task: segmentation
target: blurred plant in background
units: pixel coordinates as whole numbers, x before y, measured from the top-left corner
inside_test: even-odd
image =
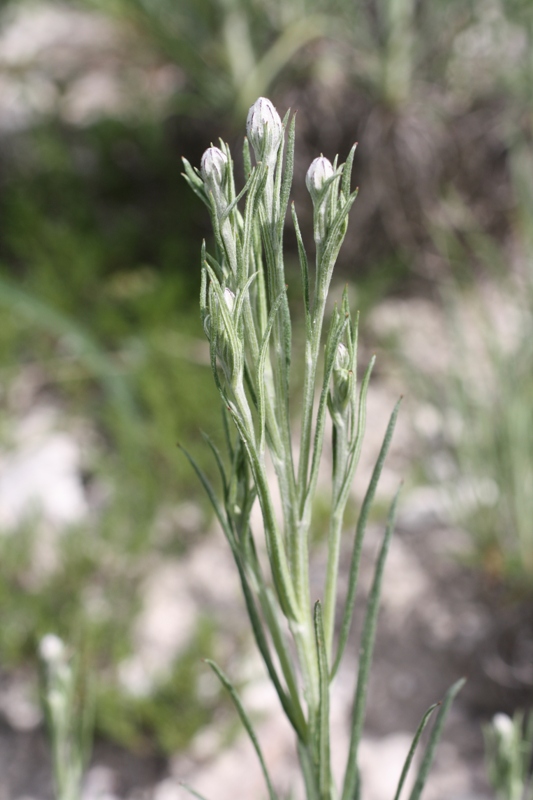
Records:
[[[80,696],[81,688],[79,669],[73,656],[69,654],[62,640],[54,634],[47,634],[41,640],[39,650],[43,671],[43,702],[46,713],[50,744],[51,748],[56,800],[78,800],[81,796],[83,774],[90,756],[92,732],[91,704],[87,697]]]
[[[531,774],[533,755],[533,718],[531,714],[525,719],[523,712],[516,712],[512,719],[504,714],[497,714],[490,724],[486,725],[484,729],[488,769],[490,782],[497,795],[498,800],[531,800],[533,793]]]

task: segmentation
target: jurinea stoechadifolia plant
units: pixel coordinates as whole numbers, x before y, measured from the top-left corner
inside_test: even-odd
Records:
[[[52,768],[54,780],[56,800],[80,800],[82,792],[82,783],[84,771],[91,750],[92,722],[90,715],[90,704],[80,696],[80,683],[76,657],[69,651],[61,639],[54,634],[47,634],[42,639],[39,646],[39,652],[42,668],[42,695],[52,756]]]
[[[343,165],[320,156],[310,166],[305,180],[314,208],[315,265],[312,277],[294,206],[292,212],[300,260],[305,327],[305,351],[301,430],[295,447],[290,425],[291,325],[283,257],[283,234],[292,181],[295,134],[295,118],[281,120],[271,101],[261,97],[249,110],[244,148],[245,186],[237,193],[230,150],[225,143],[205,151],[198,171],[184,159],[186,180],[210,210],[216,246],[215,255],[202,246],[201,318],[210,346],[212,372],[225,411],[226,461],[208,437],[222,480],[222,500],[192,458],[188,455],[206,490],[233,554],[255,639],[284,711],[293,726],[308,800],[353,800],[360,792],[357,753],[362,731],[383,571],[392,529],[397,497],[393,501],[377,561],[362,634],[358,675],[355,688],[349,756],[339,793],[330,766],[329,691],[347,645],[366,523],[398,413],[395,406],[356,524],[347,591],[337,637],[339,552],[345,510],[361,449],[365,426],[367,392],[374,359],[357,382],[357,317],[352,317],[346,289],[324,332],[326,303],[334,266],[347,229],[348,215],[357,194],[349,189],[355,146]],[[332,421],[333,447],[328,553],[323,598],[312,607],[309,584],[309,540],[316,487],[328,413]],[[231,682],[215,663],[209,663],[231,695],[259,757],[271,800],[277,796],[255,732]],[[456,683],[443,702],[410,797],[414,800],[420,795],[449,703],[460,687]],[[265,573],[249,518],[255,501],[260,502],[269,574]],[[400,780],[398,797],[420,736],[434,707],[423,716]],[[279,517],[268,477],[267,452],[274,467],[281,504]]]

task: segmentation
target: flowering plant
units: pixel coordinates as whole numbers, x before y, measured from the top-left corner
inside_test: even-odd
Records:
[[[376,564],[361,637],[358,673],[355,688],[348,759],[339,791],[330,767],[329,690],[344,654],[350,630],[366,523],[395,426],[399,403],[395,406],[360,510],[354,536],[347,595],[340,612],[340,629],[336,637],[335,622],[339,609],[338,586],[340,545],[347,502],[361,451],[365,427],[367,394],[374,358],[359,383],[357,379],[357,316],[352,317],[346,289],[332,315],[324,338],[326,302],[335,263],[347,229],[348,215],[358,193],[350,188],[355,145],[344,164],[321,157],[314,160],[305,178],[314,208],[315,268],[312,276],[294,205],[291,209],[300,259],[305,326],[305,354],[300,442],[294,445],[289,411],[292,331],[283,258],[283,234],[293,175],[295,124],[288,113],[283,122],[269,99],[259,98],[249,111],[244,153],[246,183],[237,194],[230,150],[224,142],[205,151],[199,171],[184,160],[186,181],[210,210],[216,246],[215,255],[202,246],[201,316],[210,347],[212,371],[224,411],[228,463],[208,438],[222,480],[222,500],[192,457],[187,454],[208,494],[233,554],[256,643],[283,709],[294,730],[307,800],[355,800],[361,792],[357,755],[362,733],[384,567],[393,527],[397,496],[393,500]],[[309,542],[315,495],[328,414],[332,424],[331,504],[327,542],[328,552],[323,599],[311,605],[309,582]],[[449,705],[463,682],[458,682],[450,689],[441,705],[409,799],[420,796]],[[231,681],[215,663],[209,662],[233,699],[261,763],[270,800],[277,797],[256,733]],[[265,572],[251,524],[251,512],[256,499],[260,503],[268,564]],[[405,762],[395,799],[399,796],[421,735],[435,706],[430,707],[422,719]],[[278,518],[267,471],[267,452],[274,468],[282,508]],[[323,374],[319,369],[324,341]]]

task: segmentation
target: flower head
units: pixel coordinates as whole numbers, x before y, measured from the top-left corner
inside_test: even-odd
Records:
[[[327,158],[321,156],[313,160],[308,170],[306,177],[306,185],[313,201],[318,200],[328,179],[334,175],[334,170],[332,164]]]
[[[224,180],[228,163],[228,158],[219,148],[212,146],[205,151],[201,160],[201,172],[203,180],[209,190],[219,189],[223,189]]]
[[[332,386],[329,399],[332,412],[343,413],[348,404],[353,382],[353,375],[350,368],[351,364],[350,353],[346,345],[340,342],[337,347],[335,355],[332,377]]]
[[[258,161],[266,161],[269,166],[274,165],[283,134],[283,127],[281,119],[271,101],[261,96],[250,108],[247,118],[247,132],[248,138],[251,143]]]

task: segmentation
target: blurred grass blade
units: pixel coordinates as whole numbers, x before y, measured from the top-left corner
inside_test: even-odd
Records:
[[[430,736],[426,749],[413,789],[408,800],[419,800],[432,764],[436,748],[451,704],[454,699],[465,683],[465,679],[463,678],[452,685],[442,700],[435,724]]]
[[[381,473],[391,442],[402,397],[396,404],[391,415],[381,449],[373,471],[369,485],[362,504],[357,524],[353,550],[350,568],[349,583],[342,621],[337,653],[331,673],[331,680],[335,676],[346,646],[350,630],[356,593],[360,561],[367,520],[374,498]]]
[[[12,311],[18,312],[30,319],[31,323],[47,330],[54,335],[64,337],[68,346],[73,350],[86,369],[102,383],[119,412],[132,420],[138,417],[132,395],[126,381],[119,373],[116,365],[89,333],[70,317],[64,314],[32,294],[22,290],[4,278],[0,276],[0,304]]]
[[[236,549],[236,545],[235,538],[222,507],[217,497],[209,480],[192,455],[180,444],[177,445],[182,451],[188,460],[199,479],[207,494],[217,518],[231,547],[232,551]]]
[[[179,785],[181,786],[194,797],[198,798],[198,800],[207,800],[207,798],[206,798],[186,783],[181,781],[180,781]]]
[[[421,721],[418,727],[412,742],[405,762],[402,770],[394,800],[399,800],[407,776],[420,738],[432,714],[439,704],[435,703],[429,707],[423,716]]]
[[[315,751],[318,764],[318,776],[320,800],[329,800],[331,793],[330,748],[329,713],[329,676],[321,604],[317,601],[314,608],[314,622],[319,674],[319,706],[318,723],[316,735],[317,739]]]
[[[359,665],[354,704],[352,715],[352,727],[348,759],[342,795],[342,800],[352,800],[357,788],[357,754],[365,716],[367,689],[374,648],[382,580],[387,555],[394,525],[397,502],[401,486],[392,501],[383,540],[376,564],[372,586],[369,594],[363,629],[361,637]]]
[[[215,662],[210,659],[206,659],[206,662],[215,673],[230,695],[241,720],[249,736],[258,757],[268,790],[270,800],[277,800],[276,796],[256,734],[250,719],[247,714],[233,685],[227,676]]]

